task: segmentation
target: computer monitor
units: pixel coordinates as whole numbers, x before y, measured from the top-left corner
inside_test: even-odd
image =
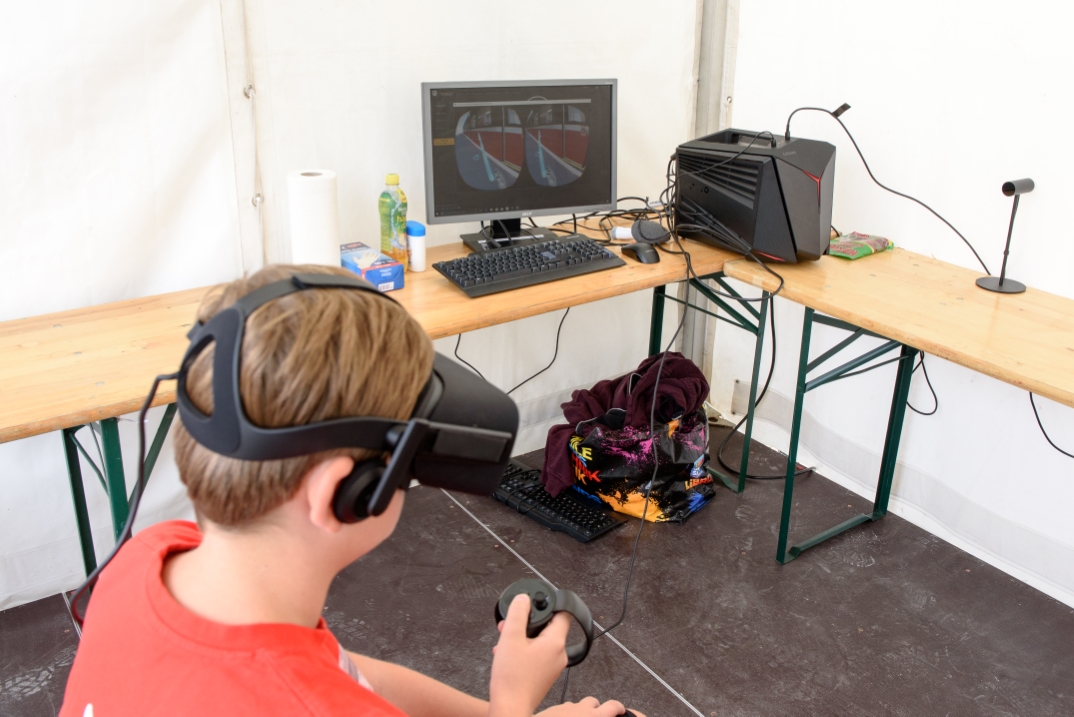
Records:
[[[521,219],[544,215],[575,214],[614,209],[616,196],[616,118],[617,80],[613,79],[506,82],[422,83],[426,204],[428,224],[460,223],[478,220],[487,223],[482,232],[461,236],[474,251],[483,251],[517,243],[540,242],[555,236],[549,229],[522,227]]]

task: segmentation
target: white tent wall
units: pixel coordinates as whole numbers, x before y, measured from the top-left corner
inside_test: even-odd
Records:
[[[106,3],[52,2],[6,3],[0,11],[0,256],[6,280],[0,285],[0,321],[209,284],[234,278],[243,271],[243,256],[239,238],[235,178],[219,4],[211,0],[140,2],[110,0]],[[52,433],[0,446],[0,609],[72,588],[84,576],[60,434]],[[164,449],[144,504],[141,524],[184,514],[188,506],[168,446]],[[87,465],[83,466],[98,555],[106,553],[112,543],[106,499]],[[130,484],[136,440],[132,422],[120,423]],[[87,429],[80,434],[91,452],[95,451]]]
[[[835,108],[845,101],[853,106],[843,117],[880,181],[931,204],[968,237],[993,272],[999,272],[1012,201],[999,192],[1003,181],[1031,176],[1038,188],[1021,199],[1007,274],[1041,290],[1073,297],[1074,245],[1068,209],[1074,186],[1060,139],[1074,114],[1074,102],[1066,79],[1074,67],[1074,48],[1066,35],[1074,22],[1074,6],[1059,2],[958,4],[912,0],[894,5],[827,0],[742,4],[734,98],[736,127],[782,133],[789,111],[805,105]],[[931,356],[925,360],[941,406],[932,417],[907,412],[891,510],[1066,603],[1074,606],[1074,545],[1069,506],[1074,504],[1074,461],[1051,449],[1036,424],[1027,392]],[[870,499],[874,493],[895,370],[887,367],[808,393],[799,460]],[[826,115],[804,112],[794,117],[791,134],[828,141],[838,146],[833,224],[844,232],[856,230],[891,237],[898,246],[967,267],[977,264],[959,238],[926,210],[874,186],[840,126]],[[803,315],[801,306],[777,299],[778,352],[771,392],[759,409],[759,439],[786,449]],[[750,379],[750,340],[721,325],[716,332],[714,400],[729,409],[734,379]],[[1074,410],[1038,397],[1040,417],[1053,440],[1068,451],[1074,450]],[[920,370],[914,377],[910,403],[927,411],[933,406]],[[814,357],[846,334],[818,326],[813,331]],[[870,543],[858,541],[853,548],[863,565],[871,564]]]
[[[619,78],[619,194],[658,195],[668,156],[692,131],[698,1],[678,0],[659,7],[636,0],[616,4],[554,0],[539,7],[490,2],[307,3],[292,1],[193,0],[149,3],[109,0],[103,4],[43,1],[0,8],[0,207],[0,258],[8,279],[0,288],[0,321],[221,282],[268,262],[290,259],[285,173],[298,167],[323,166],[338,172],[342,239],[378,240],[376,201],[386,172],[399,171],[410,200],[410,218],[425,220],[419,86],[421,81],[609,77]],[[57,432],[0,446],[0,610],[77,586],[83,574],[60,436]],[[629,370],[646,355],[650,292],[641,293],[572,309],[565,322],[557,365],[516,393],[525,423],[516,450],[537,448],[571,390]],[[499,386],[510,387],[551,360],[560,312],[465,335],[460,352]],[[167,443],[150,482],[138,525],[190,514]],[[112,545],[106,500],[87,464],[82,464],[98,557]],[[133,422],[120,423],[129,484],[134,474],[136,440]],[[265,242],[263,253],[252,195],[258,190],[254,162],[261,161]],[[430,227],[430,244],[451,241],[474,225]],[[252,80],[257,133],[243,89]],[[677,312],[667,311],[666,339],[671,337]],[[454,341],[442,340],[437,349],[450,355]],[[82,441],[94,452],[88,429]]]
[[[485,1],[311,4],[297,0],[247,0],[247,17],[257,96],[257,130],[265,198],[266,257],[271,261],[288,260],[290,253],[286,173],[311,166],[337,172],[342,241],[380,242],[377,202],[387,172],[397,172],[408,198],[408,218],[426,222],[420,84],[425,81],[518,80],[609,77],[618,79],[618,195],[656,196],[663,190],[666,163],[677,145],[691,134],[694,114],[695,52],[700,2],[686,0],[664,3],[656,13],[651,4],[634,0],[615,4],[551,0],[535,7]],[[646,355],[650,291],[574,308],[565,321],[556,365],[512,395],[521,405],[523,429],[515,450],[521,452],[543,446],[544,435],[572,390],[631,369]],[[459,353],[505,391],[552,360],[560,312],[466,334]],[[477,230],[475,223],[429,226],[429,244],[457,241],[460,233]],[[455,338],[437,341],[437,350],[451,356]],[[668,310],[670,339],[677,312]]]

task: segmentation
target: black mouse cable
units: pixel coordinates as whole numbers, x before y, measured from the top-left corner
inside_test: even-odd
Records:
[[[1033,393],[1029,392],[1030,401],[1037,424],[1048,443],[1058,452],[1070,458],[1074,458],[1074,454],[1071,453],[1064,450],[1054,443],[1043,426],[1036,407]]]
[[[966,237],[946,219],[928,205],[913,196],[895,190],[881,183],[874,175],[856,141],[839,116],[851,107],[845,103],[834,111],[817,107],[800,107],[791,112],[787,120],[785,132],[785,140],[790,141],[790,126],[791,120],[796,113],[802,111],[814,111],[829,115],[839,124],[850,140],[870,178],[877,186],[891,193],[914,202],[926,209],[955,232],[971,251],[986,273],[991,276],[989,269],[976,250]]]

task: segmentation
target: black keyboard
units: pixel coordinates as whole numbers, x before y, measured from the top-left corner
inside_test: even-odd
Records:
[[[626,263],[593,239],[574,234],[542,242],[510,247],[472,254],[449,261],[436,263],[432,266],[450,281],[460,288],[471,298],[622,266]]]
[[[582,542],[587,542],[624,524],[627,519],[601,507],[596,501],[578,494],[576,489],[569,489],[554,498],[545,490],[540,478],[540,471],[528,469],[512,461],[506,468],[503,480],[494,492],[493,497],[510,508],[529,517],[554,531],[564,532]]]

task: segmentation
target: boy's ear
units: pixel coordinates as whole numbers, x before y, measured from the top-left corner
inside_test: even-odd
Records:
[[[338,532],[343,524],[336,518],[333,508],[333,500],[337,489],[342,480],[350,474],[354,467],[354,460],[347,456],[338,456],[323,461],[315,465],[306,475],[305,488],[309,504],[309,520],[316,526],[330,533]]]

